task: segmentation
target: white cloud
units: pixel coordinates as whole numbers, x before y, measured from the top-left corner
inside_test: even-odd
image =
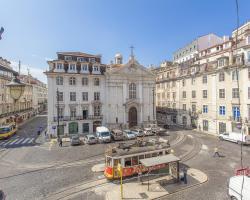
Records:
[[[37,68],[30,66],[29,66],[25,64],[21,64],[21,74],[26,74],[26,75],[28,74],[28,70],[26,69],[29,69],[29,71],[32,76],[45,83],[47,83],[47,79],[45,74],[43,73],[45,70],[46,69]],[[19,68],[18,67],[18,62],[14,61],[11,61],[11,66],[12,66],[14,70],[18,72]]]

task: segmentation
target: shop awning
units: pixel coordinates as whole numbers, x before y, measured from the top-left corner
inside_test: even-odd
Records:
[[[169,163],[173,162],[180,161],[180,158],[177,157],[172,154],[168,154],[166,155],[155,157],[148,158],[142,159],[141,158],[140,163],[146,167],[149,167],[157,165]]]

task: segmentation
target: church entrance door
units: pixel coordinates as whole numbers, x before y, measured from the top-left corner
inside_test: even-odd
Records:
[[[137,126],[137,109],[135,107],[131,107],[129,110],[128,116],[129,126],[130,128],[134,126]]]

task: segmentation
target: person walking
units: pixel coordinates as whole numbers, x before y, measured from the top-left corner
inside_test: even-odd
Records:
[[[60,141],[59,146],[62,147],[62,138],[60,138]]]
[[[186,166],[183,170],[183,178],[184,184],[187,184],[187,171]]]
[[[214,154],[213,157],[217,157],[216,156],[220,157],[219,151],[217,146],[216,148],[215,146],[214,150]]]

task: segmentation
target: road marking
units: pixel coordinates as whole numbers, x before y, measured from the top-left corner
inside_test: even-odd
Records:
[[[13,140],[12,141],[12,142],[7,145],[12,145],[13,144],[17,141],[19,140],[17,139]]]
[[[13,141],[14,140],[10,140],[8,141],[3,145],[5,146],[9,143]]]
[[[16,144],[18,144],[22,141],[24,141],[22,140],[26,138],[21,138],[20,140],[15,143]]]
[[[193,138],[193,136],[192,135],[188,135],[188,137]]]
[[[34,138],[31,138],[29,142],[27,143],[29,144],[33,142]]]
[[[22,143],[23,144],[27,142],[30,138],[26,138]]]

